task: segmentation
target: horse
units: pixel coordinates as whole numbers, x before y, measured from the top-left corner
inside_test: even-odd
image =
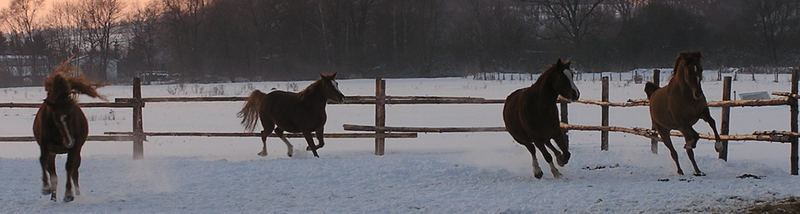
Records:
[[[692,127],[700,119],[706,121],[712,129],[717,143],[715,148],[719,153],[721,142],[714,120],[711,116],[707,102],[701,86],[703,68],[701,64],[702,56],[701,52],[683,52],[677,57],[674,68],[674,72],[667,86],[662,88],[651,82],[646,83],[644,90],[650,102],[650,114],[653,127],[659,134],[666,147],[670,150],[671,157],[675,163],[679,176],[684,174],[678,161],[678,157],[670,138],[670,130],[679,130],[685,137],[685,149],[695,171],[694,176],[704,176],[696,164],[693,151],[700,136]]]
[[[81,150],[88,136],[88,121],[76,101],[77,94],[84,94],[94,98],[106,99],[95,90],[101,86],[81,76],[71,77],[72,68],[66,64],[61,64],[45,81],[45,87],[47,95],[37,112],[33,125],[33,133],[40,150],[40,163],[42,171],[42,180],[43,184],[42,195],[51,195],[51,200],[56,201],[57,185],[58,179],[55,166],[55,158],[57,154],[67,154],[66,171],[66,190],[63,202],[70,202],[75,199],[72,188],[74,181],[75,195],[80,195],[79,180],[79,169],[81,162]]]
[[[544,147],[548,147],[555,155],[560,166],[564,166],[568,161],[571,155],[568,148],[568,143],[565,139],[565,134],[560,127],[559,115],[556,106],[558,95],[570,100],[576,100],[580,97],[580,93],[573,80],[574,73],[570,67],[571,63],[559,60],[545,71],[532,86],[514,91],[506,98],[503,110],[503,117],[506,128],[516,142],[526,147],[532,157],[534,177],[541,179],[543,175],[536,156],[537,147],[550,166],[551,172],[555,178],[560,178],[561,174],[553,164],[551,155]],[[555,141],[561,151],[557,150],[550,142],[551,138]]]
[[[245,104],[237,116],[242,119],[241,124],[245,126],[245,129],[252,132],[255,128],[259,118],[264,129],[261,133],[262,150],[257,154],[262,157],[267,156],[266,139],[273,131],[286,145],[288,150],[287,155],[292,158],[293,152],[293,145],[284,137],[284,132],[302,133],[308,144],[307,150],[312,151],[314,156],[319,158],[317,151],[325,145],[324,138],[324,128],[327,118],[325,107],[328,102],[340,103],[344,100],[344,96],[339,89],[338,83],[335,79],[337,73],[327,74],[321,73],[319,79],[300,92],[296,93],[276,90],[266,94],[258,90],[253,91],[246,100]],[[316,134],[319,144],[315,146],[311,132]]]

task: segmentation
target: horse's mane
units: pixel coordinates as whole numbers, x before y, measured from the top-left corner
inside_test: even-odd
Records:
[[[684,75],[688,75],[686,73],[689,63],[692,62],[696,63],[699,62],[703,55],[699,52],[682,52],[682,54],[681,52],[676,60],[673,70],[673,74],[670,80],[670,82],[671,82],[677,78],[683,78]]]
[[[543,86],[544,83],[542,82],[546,81],[547,77],[557,69],[557,64],[551,64],[539,77],[533,85],[539,85]]]
[[[304,97],[309,96],[314,93],[318,90],[318,89],[321,83],[322,79],[318,80],[317,80],[307,87],[298,93],[301,99],[306,98]]]
[[[96,83],[77,73],[77,69],[69,64],[67,61],[61,63],[45,81],[45,90],[51,93],[63,93],[67,95],[84,94],[91,97],[106,100],[106,98],[97,92],[97,88],[104,86],[104,85]]]

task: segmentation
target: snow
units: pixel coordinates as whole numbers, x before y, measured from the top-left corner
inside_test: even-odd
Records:
[[[730,142],[729,162],[717,160],[712,143],[703,140],[695,151],[699,167],[708,177],[678,176],[664,145],[659,145],[659,155],[651,154],[649,140],[642,137],[610,133],[610,151],[600,152],[599,133],[574,131],[570,133],[572,159],[561,171],[565,178],[554,179],[539,154],[545,177],[541,180],[533,179],[530,154],[504,133],[442,134],[422,134],[416,139],[388,139],[385,157],[374,156],[372,139],[329,139],[318,160],[302,149],[305,143],[300,139],[290,139],[296,147],[295,157],[286,157],[286,148],[279,139],[269,138],[269,157],[259,157],[260,141],[256,138],[185,138],[151,137],[145,144],[145,161],[132,161],[130,142],[90,142],[84,147],[81,174],[82,195],[70,203],[52,202],[40,194],[41,183],[35,143],[0,143],[0,178],[5,186],[0,189],[0,209],[7,213],[34,213],[55,212],[78,213],[213,213],[228,212],[251,213],[530,213],[621,213],[728,212],[757,201],[800,195],[799,178],[788,174],[789,144],[756,142]],[[243,130],[235,115],[243,103],[148,103],[144,112],[145,131],[210,131],[231,132]],[[394,126],[501,126],[501,105],[389,105],[387,109],[387,124]],[[387,79],[387,94],[393,95],[469,96],[502,99],[513,90],[530,85],[530,81],[481,81],[468,78],[440,78],[436,79]],[[143,86],[144,97],[171,96],[244,96],[254,89],[303,89],[309,81],[271,82]],[[788,107],[733,108],[731,133],[749,133],[756,130],[788,130]],[[325,132],[343,132],[341,124],[373,124],[373,105],[333,105],[328,107],[329,117]],[[124,109],[84,109],[90,121],[90,134],[101,134],[106,131],[130,131],[131,110]],[[0,109],[0,136],[29,136],[35,109]],[[772,82],[773,75],[758,75],[755,83],[748,75],[733,83],[733,90],[741,92],[764,91],[788,91],[788,76],[781,76],[781,83]],[[610,125],[649,127],[647,108],[611,108]],[[0,102],[37,102],[45,96],[41,88],[0,88]],[[643,84],[612,80],[610,96],[615,102],[644,97]],[[600,107],[570,104],[570,122],[577,124],[600,124]],[[341,91],[347,95],[374,95],[374,80],[339,80]],[[600,83],[584,76],[584,81],[575,82],[585,99],[597,99],[600,94]],[[703,84],[709,100],[720,100],[722,83],[709,76]],[[130,97],[130,86],[111,86],[100,90],[110,98]],[[60,177],[58,198],[63,198],[65,156],[59,156],[57,165]],[[684,151],[678,150],[679,160],[686,173],[692,171]],[[744,174],[765,176],[761,179],[735,178]],[[695,127],[701,132],[709,132],[707,125],[699,123]],[[683,139],[673,138],[677,148],[682,148]],[[719,108],[712,108],[712,114],[719,119]],[[662,72],[663,85],[669,77]]]

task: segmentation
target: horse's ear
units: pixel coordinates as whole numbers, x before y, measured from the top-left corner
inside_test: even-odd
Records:
[[[564,66],[566,67],[570,67],[571,65],[571,61],[568,60],[564,62]]]
[[[330,75],[331,79],[335,79],[336,78],[337,72],[334,72]]]
[[[556,63],[557,66],[559,66],[563,65],[563,62],[561,58],[558,58],[557,62]]]

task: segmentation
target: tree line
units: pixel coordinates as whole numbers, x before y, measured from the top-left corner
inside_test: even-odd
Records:
[[[143,71],[163,70],[180,75],[185,81],[220,80],[245,80],[308,79],[323,71],[339,72],[343,77],[421,77],[455,75],[482,72],[537,72],[558,58],[570,59],[583,71],[619,71],[645,67],[670,67],[677,53],[686,50],[704,51],[706,67],[793,66],[800,64],[800,1],[792,0],[401,0],[155,0],[142,7],[130,8],[118,0],[82,0],[58,1],[44,18],[37,18],[42,0],[13,0],[11,6],[1,12],[6,31],[1,38],[0,52],[32,56],[34,67],[39,63],[54,63],[74,55],[85,56],[89,72],[106,67],[110,59],[119,59],[119,69],[123,76],[133,76]],[[39,56],[46,56],[47,62],[36,62]]]

